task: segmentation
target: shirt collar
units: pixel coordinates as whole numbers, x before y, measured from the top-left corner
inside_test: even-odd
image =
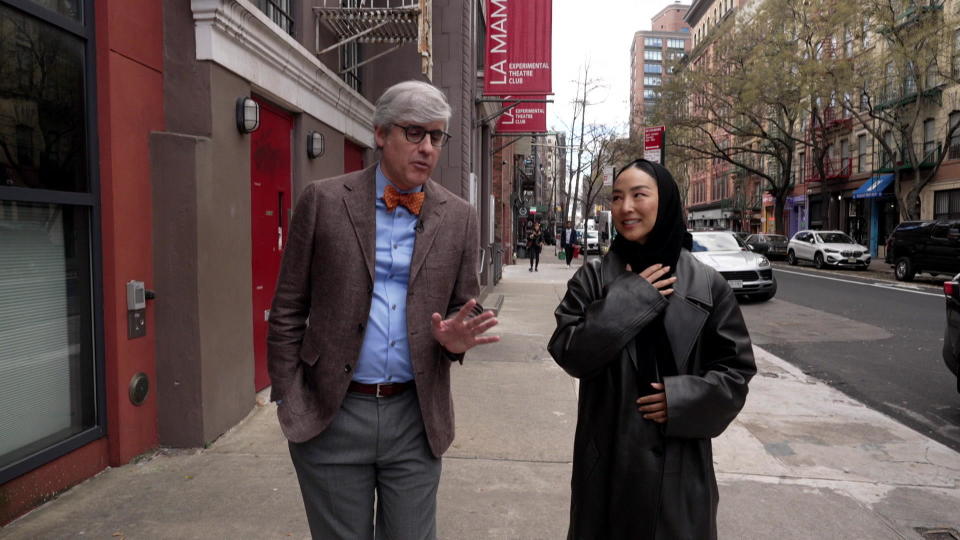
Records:
[[[386,186],[390,184],[401,193],[415,193],[423,190],[423,185],[418,186],[410,190],[401,190],[386,177],[382,170],[380,163],[378,163],[376,169],[376,192],[378,198],[382,198]]]

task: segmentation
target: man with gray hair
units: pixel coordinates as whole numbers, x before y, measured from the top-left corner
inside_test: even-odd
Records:
[[[483,333],[498,323],[491,312],[484,312],[477,303],[479,246],[478,219],[473,207],[429,178],[450,135],[446,132],[451,111],[443,92],[425,82],[407,81],[388,88],[375,105],[374,129],[381,160],[365,170],[311,183],[301,195],[294,212],[269,321],[268,366],[272,383],[271,400],[278,402],[278,416],[299,480],[311,533],[314,539],[431,539],[436,537],[436,496],[443,454],[455,437],[449,367],[474,346],[499,340]]]

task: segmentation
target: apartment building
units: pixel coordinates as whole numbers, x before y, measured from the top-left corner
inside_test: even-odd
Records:
[[[688,167],[687,219],[689,228],[717,228],[755,232],[761,230],[763,219],[761,181],[743,169],[734,167],[727,161],[715,158],[694,160]],[[750,0],[696,0],[691,6],[683,18],[691,30],[691,51],[685,64],[685,69],[696,69],[709,66],[714,54],[712,46],[713,39],[728,28],[738,9]],[[717,133],[722,144],[730,144],[729,135]]]
[[[916,176],[923,178],[932,174],[932,179],[920,192],[919,217],[923,219],[960,218],[960,133],[946,139],[947,129],[960,123],[960,90],[956,83],[960,74],[960,33],[955,33],[944,43],[949,49],[950,66],[939,66],[936,60],[918,75],[890,60],[888,36],[897,32],[908,33],[933,18],[951,17],[950,1],[905,2],[901,12],[879,27],[859,32],[847,31],[824,44],[825,54],[841,58],[862,54],[871,56],[883,72],[869,96],[857,107],[861,112],[871,106],[876,116],[887,119],[900,118],[911,127],[912,148],[889,122],[878,119],[871,122],[872,132],[881,133],[891,153],[848,111],[837,105],[838,96],[821,106],[822,120],[809,119],[808,134],[824,137],[828,145],[823,167],[816,167],[809,156],[799,155],[809,206],[809,227],[842,230],[864,245],[877,257],[885,256],[885,240],[904,216],[904,196],[913,186]],[[902,198],[895,197],[898,185]]]
[[[635,139],[640,134],[648,119],[653,114],[659,98],[659,91],[665,78],[669,77],[669,69],[671,64],[689,51],[691,46],[690,28],[683,18],[691,5],[676,2],[664,8],[651,19],[651,30],[635,32],[631,49],[630,136]]]

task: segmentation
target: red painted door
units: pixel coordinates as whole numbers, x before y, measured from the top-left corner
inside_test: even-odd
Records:
[[[260,105],[260,127],[251,135],[251,208],[253,331],[255,362],[254,382],[257,392],[270,385],[266,360],[267,320],[278,277],[283,249],[286,241],[289,214],[291,205],[292,143],[293,117],[288,113],[259,99],[255,99]]]
[[[364,153],[364,148],[350,141],[345,139],[344,144],[344,173],[347,173],[363,169],[364,167],[363,157]]]

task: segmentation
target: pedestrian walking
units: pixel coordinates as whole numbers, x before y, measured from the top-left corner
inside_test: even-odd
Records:
[[[578,417],[574,447],[569,539],[713,539],[717,537],[716,519],[718,491],[713,468],[711,438],[719,435],[741,410],[755,366],[750,339],[737,302],[724,278],[689,254],[691,239],[685,228],[679,190],[670,173],[660,165],[640,158],[620,171],[613,184],[612,215],[618,234],[605,258],[589,260],[570,280],[567,293],[556,311],[557,327],[549,343],[549,351],[558,364],[571,375],[580,379]]]
[[[498,337],[482,335],[498,321],[478,305],[479,219],[470,205],[429,178],[449,137],[446,131],[451,111],[444,94],[427,83],[409,81],[389,87],[376,104],[373,122],[380,161],[365,170],[314,182],[300,196],[293,218],[269,321],[268,363],[272,384],[271,399],[278,403],[278,414],[300,485],[313,539],[432,539],[436,537],[436,499],[442,456],[455,435],[449,373],[452,362],[463,362],[464,352],[477,345],[497,341]]]
[[[527,251],[530,262],[529,272],[539,271],[538,270],[539,261],[544,242],[544,236],[541,230],[541,225],[539,222],[535,222],[527,237]]]
[[[579,241],[579,236],[571,221],[567,221],[564,229],[561,233],[561,247],[563,248],[565,255],[565,259],[568,267],[570,266],[573,258],[574,247]]]

